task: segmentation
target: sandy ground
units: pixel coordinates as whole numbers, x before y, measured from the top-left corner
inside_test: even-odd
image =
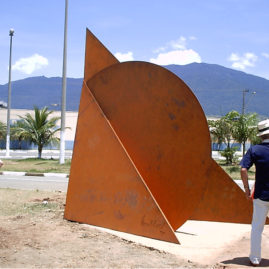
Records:
[[[74,268],[152,268],[245,268],[249,267],[247,256],[249,247],[249,225],[239,225],[210,223],[200,222],[188,222],[176,233],[182,245],[171,244],[159,241],[97,228],[89,225],[70,222],[63,219],[63,214],[65,199],[65,193],[10,190],[0,189],[0,268]],[[267,226],[264,232],[263,249],[264,257],[261,266],[269,268],[269,227]]]

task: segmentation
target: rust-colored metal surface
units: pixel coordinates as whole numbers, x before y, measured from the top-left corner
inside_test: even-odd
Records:
[[[193,213],[190,219],[208,221],[230,222],[235,223],[251,223],[252,217],[252,202],[246,199],[244,192],[240,188],[225,172],[214,160],[211,160],[209,164],[208,175],[209,180],[207,184],[207,188],[203,195],[203,197],[195,211]]]
[[[87,81],[94,75],[107,67],[119,62],[103,44],[88,30],[86,32],[85,58],[84,77],[84,81]]]
[[[174,74],[159,66],[143,62],[127,62],[113,65],[98,73],[88,81],[87,85],[105,114],[139,172],[172,226],[175,230],[187,220],[200,201],[206,187],[208,163],[210,159],[210,142],[207,124],[202,110],[196,98],[185,84]],[[199,136],[195,137],[194,130],[199,130]],[[193,169],[195,167],[200,169]]]
[[[141,176],[136,169],[110,125],[102,111],[85,85],[84,84],[82,91],[76,137],[76,142],[73,154],[65,216],[67,219],[95,225],[163,240],[179,243],[172,229],[144,182]]]
[[[192,219],[244,223],[250,223],[252,206],[245,198],[243,192],[211,158],[211,143],[206,118],[198,101],[186,84],[174,74],[162,67],[144,62],[133,62],[119,63],[115,58],[96,38],[91,32],[87,31],[84,84],[83,84],[75,142],[68,189],[65,214],[66,219],[82,222],[172,242],[178,242],[173,232],[187,220]]]

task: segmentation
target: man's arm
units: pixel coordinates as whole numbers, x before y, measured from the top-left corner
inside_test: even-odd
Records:
[[[245,168],[241,168],[241,177],[245,191],[245,192],[247,199],[250,199],[251,201],[251,196],[249,187],[248,178],[248,170]]]

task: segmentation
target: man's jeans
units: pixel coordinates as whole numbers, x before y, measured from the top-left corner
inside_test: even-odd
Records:
[[[253,202],[253,216],[252,220],[251,241],[251,250],[250,255],[249,257],[252,262],[256,257],[260,262],[261,260],[261,244],[262,234],[264,227],[264,226],[269,209],[269,202],[260,200],[261,199],[254,199]]]

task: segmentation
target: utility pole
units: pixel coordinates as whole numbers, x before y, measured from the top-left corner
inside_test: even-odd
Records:
[[[66,101],[66,68],[67,48],[67,31],[68,11],[68,0],[65,0],[65,15],[64,34],[64,38],[63,57],[63,63],[62,82],[62,94],[61,113],[61,123],[60,142],[60,164],[64,164],[65,162],[65,121]]]
[[[243,95],[242,110],[242,115],[246,114],[245,113],[245,110],[248,103],[249,105],[249,103],[252,98],[256,93],[255,91],[251,92],[252,95],[247,104],[246,105],[245,98],[246,93],[250,92],[249,91],[248,89],[244,89],[243,91]]]
[[[242,125],[243,128],[241,129],[245,130],[246,125],[245,112],[246,107],[245,96],[247,92],[248,94],[249,90],[247,89],[245,89],[242,91],[243,95],[242,108],[242,123],[243,127]],[[242,145],[243,145],[242,153],[244,157],[245,154],[245,149],[246,141],[243,141]],[[252,96],[256,94],[256,93],[254,90],[252,93]],[[249,100],[250,102],[250,99]]]
[[[9,73],[8,90],[8,100],[7,117],[7,126],[6,143],[6,157],[10,157],[10,118],[11,100],[11,72],[12,54],[12,38],[14,34],[14,29],[10,29],[9,33],[10,39],[10,48],[9,65]]]
[[[242,115],[246,114],[245,113],[245,96],[248,91],[249,93],[249,90],[248,89],[244,89],[243,91],[243,95],[242,110]]]

